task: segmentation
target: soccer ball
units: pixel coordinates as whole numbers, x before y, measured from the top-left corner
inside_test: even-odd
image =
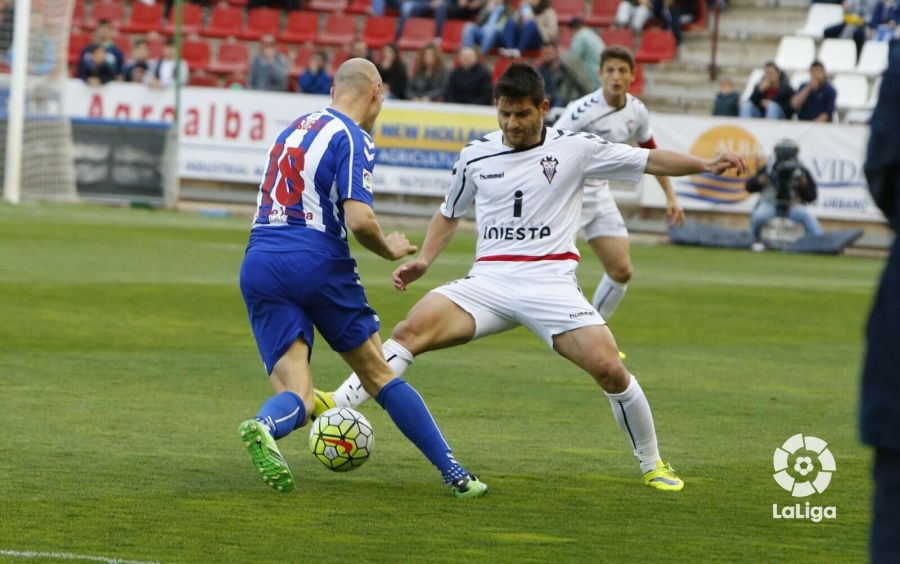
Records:
[[[314,421],[310,432],[309,447],[316,458],[332,471],[341,472],[352,470],[362,465],[370,456],[374,443],[373,427],[362,414],[350,408],[333,408],[324,412]]]

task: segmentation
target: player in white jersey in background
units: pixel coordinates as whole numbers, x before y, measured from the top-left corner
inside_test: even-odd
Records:
[[[575,275],[579,258],[576,241],[583,183],[586,177],[637,181],[643,173],[681,175],[709,172],[719,174],[733,167],[744,173],[747,165],[739,156],[726,152],[710,162],[670,151],[651,150],[610,143],[591,134],[570,132],[543,127],[543,117],[549,109],[541,76],[529,65],[514,62],[494,86],[500,129],[466,146],[460,153],[444,203],[431,220],[419,257],[399,267],[391,276],[398,291],[422,277],[453,236],[461,217],[474,201],[478,232],[476,260],[467,277],[436,288],[415,304],[384,345],[385,358],[398,375],[402,375],[417,354],[470,342],[474,339],[524,325],[564,357],[588,372],[605,391],[616,419],[640,463],[645,484],[658,489],[678,491],[684,484],[660,458],[650,405],[636,379],[623,367],[610,329],[581,293]],[[369,398],[354,374],[333,395],[318,393],[319,402],[354,407]]]
[[[649,114],[643,103],[627,92],[634,78],[635,61],[631,52],[623,46],[610,46],[601,53],[601,68],[602,88],[570,103],[554,126],[560,129],[592,133],[612,142],[629,144],[651,149],[656,148],[649,122]],[[605,272],[593,296],[592,304],[605,320],[609,320],[625,293],[633,272],[627,228],[613,197],[607,180],[588,179],[585,183],[583,208],[580,226],[586,239],[603,266]],[[683,224],[684,214],[667,176],[657,174],[656,178],[665,194],[668,220],[677,227]]]

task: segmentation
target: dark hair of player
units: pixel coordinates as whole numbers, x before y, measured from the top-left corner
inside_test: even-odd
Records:
[[[635,67],[635,60],[633,55],[630,50],[622,46],[616,45],[612,45],[612,46],[605,48],[601,54],[600,63],[601,69],[607,60],[612,59],[621,60],[627,62],[631,70],[634,71]]]
[[[539,73],[530,65],[519,62],[513,62],[498,80],[494,88],[494,100],[505,98],[509,100],[519,100],[530,99],[536,107],[540,107],[545,97],[544,82]]]

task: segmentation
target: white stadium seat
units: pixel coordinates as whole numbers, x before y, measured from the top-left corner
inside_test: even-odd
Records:
[[[876,105],[878,100],[882,82],[882,78],[879,76],[875,81],[866,104],[866,108],[874,109]]]
[[[836,105],[839,110],[843,110],[865,108],[869,99],[868,80],[866,77],[858,74],[839,74],[832,80],[832,85],[837,92]]]
[[[843,9],[841,5],[837,4],[829,4],[815,3],[810,6],[804,27],[796,31],[796,35],[811,37],[818,39],[822,38],[824,29],[831,26],[839,24],[843,22]]]
[[[856,61],[857,55],[856,46],[853,40],[849,39],[836,39],[830,38],[823,41],[819,50],[818,56],[818,60],[824,64],[826,72],[831,75],[847,72],[854,72],[856,67]]]
[[[796,71],[790,75],[790,82],[792,87],[795,91],[800,89],[803,84],[809,82],[810,78],[810,73],[807,71]]]
[[[870,77],[881,75],[887,67],[888,63],[889,47],[889,42],[873,41],[869,40],[864,43],[855,71],[866,75]]]
[[[784,36],[780,41],[775,59],[775,63],[783,70],[787,72],[801,70],[807,70],[815,58],[815,41],[810,37]]]
[[[745,87],[740,99],[741,103],[746,102],[751,96],[756,85],[764,77],[764,69],[758,68],[752,71],[749,76]]]

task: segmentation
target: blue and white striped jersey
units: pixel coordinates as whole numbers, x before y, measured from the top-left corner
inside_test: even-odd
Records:
[[[347,116],[331,108],[301,116],[280,134],[269,151],[266,172],[260,184],[256,212],[248,248],[271,251],[290,251],[314,249],[329,249],[350,256],[342,203],[347,199],[358,200],[371,206],[373,202],[373,176],[375,149],[373,139]]]

